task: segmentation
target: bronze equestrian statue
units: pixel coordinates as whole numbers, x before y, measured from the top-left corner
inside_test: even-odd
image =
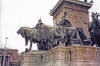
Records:
[[[98,18],[99,17],[98,13],[92,13],[92,21],[93,22],[89,23],[89,27],[90,37],[91,35],[92,47],[94,44],[98,47],[100,47],[100,22]]]
[[[66,45],[64,46],[71,46],[72,43],[71,43],[73,39],[77,36],[77,32],[75,28],[70,26],[72,25],[71,24],[68,20],[64,19],[63,20],[59,22],[59,27],[58,25],[55,27],[50,26],[43,24],[45,23],[39,22],[38,23],[35,27],[31,28],[27,27],[22,27],[16,32],[19,34],[24,38],[25,38],[25,42],[26,44],[25,45],[29,44],[28,43],[29,40],[30,42],[30,46],[29,50],[31,50],[32,46],[32,43],[36,43],[38,48],[38,50],[47,50],[55,47],[58,46],[60,41],[64,44]]]
[[[72,46],[72,44],[79,44],[84,45],[84,42],[87,43],[85,40],[88,38],[86,37],[83,30],[81,29],[83,28],[77,27],[72,27],[72,25],[70,21],[66,19],[67,12],[66,14],[64,11],[64,16],[63,16],[61,21],[56,23],[56,26],[50,26],[46,25],[43,23],[42,23],[41,19],[39,20],[35,27],[31,28],[27,27],[22,27],[16,32],[19,34],[24,38],[25,38],[25,43],[26,43],[25,45],[29,44],[28,43],[29,40],[30,42],[30,47],[29,49],[30,51],[32,47],[32,43],[37,44],[38,50],[48,50],[55,47],[60,45],[60,43],[61,43],[66,46]],[[79,35],[79,37],[77,37],[77,32]],[[81,39],[78,38],[80,37]]]
[[[92,13],[92,22],[87,23],[83,22],[88,25],[88,30],[90,34],[91,44],[91,46],[97,45],[95,46],[100,47],[100,20],[98,18],[100,15],[97,13]]]

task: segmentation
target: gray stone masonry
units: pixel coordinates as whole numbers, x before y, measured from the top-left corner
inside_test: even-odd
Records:
[[[22,62],[21,66],[100,66],[100,48],[96,47],[86,46],[82,46],[78,45],[78,46],[67,47],[61,46],[56,47],[47,51],[43,51],[33,50],[29,52],[22,54]]]

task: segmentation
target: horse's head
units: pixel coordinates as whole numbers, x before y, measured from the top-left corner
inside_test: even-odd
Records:
[[[92,13],[92,21],[98,21],[98,14],[93,12]]]
[[[92,24],[94,24],[96,28],[97,26],[100,30],[100,22],[98,17],[100,16],[99,13],[92,13]]]

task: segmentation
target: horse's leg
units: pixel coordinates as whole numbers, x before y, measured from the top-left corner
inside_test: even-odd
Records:
[[[27,46],[28,42],[28,37],[25,36],[25,46]]]
[[[90,34],[91,38],[91,46],[92,46],[96,45],[97,47],[97,43],[93,33]]]
[[[32,48],[32,43],[30,43],[30,47],[29,50],[33,49]]]
[[[97,46],[100,47],[100,40],[98,38],[97,42]]]
[[[91,46],[94,46],[94,42],[93,43],[92,41]]]
[[[98,42],[98,47],[100,47],[100,42]]]

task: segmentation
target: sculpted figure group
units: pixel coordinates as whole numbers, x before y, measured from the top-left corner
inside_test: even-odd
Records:
[[[57,46],[61,45],[68,46],[72,46],[72,44],[79,44],[83,45],[92,46],[95,44],[100,47],[99,44],[100,38],[99,40],[100,34],[99,36],[100,32],[99,25],[99,21],[98,21],[96,16],[93,12],[92,16],[93,22],[89,23],[88,23],[90,35],[91,35],[91,40],[87,39],[87,38],[84,33],[83,29],[80,27],[72,27],[72,25],[66,18],[66,13],[64,13],[64,15],[61,21],[56,23],[56,26],[50,26],[46,25],[43,23],[42,23],[41,19],[39,20],[35,27],[31,28],[27,27],[22,27],[16,32],[19,34],[24,38],[25,38],[25,45],[27,45],[29,40],[30,44],[30,48],[27,50],[31,50],[32,46],[32,43],[37,44],[38,50],[48,50]],[[95,24],[98,23],[98,26]],[[79,37],[76,35],[79,34]]]
[[[87,22],[89,23],[83,22],[88,25],[88,30],[90,34],[91,44],[91,46],[97,45],[95,46],[100,47],[100,22],[99,18],[100,14],[98,13],[92,13],[92,22]]]

